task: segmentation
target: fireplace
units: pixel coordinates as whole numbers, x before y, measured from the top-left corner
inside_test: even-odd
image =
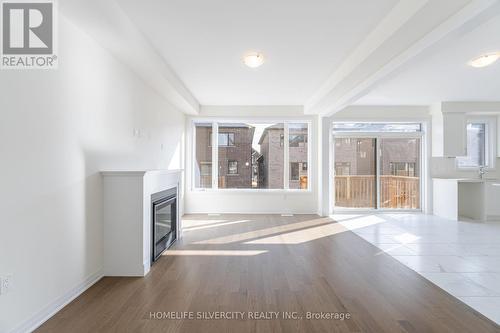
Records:
[[[177,188],[173,188],[162,192],[154,193],[151,197],[151,201],[152,205],[151,209],[152,223],[152,262],[155,262],[159,258],[161,254],[173,244],[177,238]]]

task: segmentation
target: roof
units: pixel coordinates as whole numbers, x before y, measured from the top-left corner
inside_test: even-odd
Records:
[[[269,130],[280,129],[284,129],[284,125],[283,123],[280,123],[273,125],[266,128],[265,129],[262,134],[259,140],[258,144],[261,145],[263,141]]]

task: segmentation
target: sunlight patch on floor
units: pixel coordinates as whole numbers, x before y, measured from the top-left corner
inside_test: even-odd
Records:
[[[185,229],[189,229],[190,227],[194,227],[204,225],[208,225],[227,222],[230,220],[224,219],[208,219],[204,220],[198,219],[189,219],[183,218],[182,220],[183,230]]]
[[[299,244],[311,241],[349,231],[355,230],[361,228],[380,224],[386,222],[386,220],[380,217],[373,215],[363,215],[365,216],[356,217],[344,220],[343,222],[334,222],[319,226],[312,226],[302,230],[291,231],[268,237],[260,238],[246,242],[244,244]],[[420,238],[416,236],[408,233],[404,233],[393,237],[400,243],[404,244],[413,242]]]
[[[183,230],[184,232],[188,232],[192,231],[205,229],[212,228],[216,228],[218,227],[232,225],[242,223],[251,222],[251,220],[240,220],[236,221],[232,221],[226,222],[215,223],[204,225],[200,225],[189,227],[184,227]]]
[[[306,228],[321,225],[319,224],[331,223],[331,218],[320,218],[301,222],[292,223],[284,225],[247,232],[205,240],[196,242],[195,244],[226,244],[230,243],[243,242],[251,239],[269,236],[269,235],[293,231]]]
[[[339,221],[339,224],[343,225],[346,229],[353,230],[386,222],[386,220],[378,216],[372,215],[363,215],[361,216],[352,216],[349,218],[344,218],[344,220]],[[338,221],[337,217],[336,220]]]
[[[330,236],[344,232],[349,230],[342,225],[338,223],[330,223],[330,224],[314,227],[309,228],[304,230],[300,230],[286,233],[274,236],[262,238],[246,242],[245,244],[299,244],[311,241]]]

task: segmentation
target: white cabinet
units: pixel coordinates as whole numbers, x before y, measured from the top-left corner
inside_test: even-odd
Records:
[[[465,113],[459,112],[443,112],[443,156],[448,157],[467,156],[467,137],[466,128],[467,124],[466,117]]]
[[[486,184],[486,198],[487,202],[486,207],[486,215],[489,220],[500,220],[500,181],[487,181]]]

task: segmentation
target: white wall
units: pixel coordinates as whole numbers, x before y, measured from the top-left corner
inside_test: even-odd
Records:
[[[311,171],[310,190],[298,193],[280,191],[268,192],[264,191],[246,190],[202,191],[193,189],[191,175],[193,162],[191,118],[186,123],[186,179],[185,212],[192,213],[317,213],[318,201],[317,183],[318,179],[316,172],[318,156],[317,141],[317,124],[316,117],[303,116],[302,107],[292,106],[225,106],[219,107],[215,106],[201,107],[199,119],[216,119],[221,116],[225,119],[255,119],[283,119],[308,120],[312,121],[311,132],[311,163],[309,167]]]
[[[444,122],[442,110],[441,103],[434,103],[429,109],[432,120],[432,157],[442,157],[444,154],[444,130],[443,126]]]
[[[84,33],[60,15],[59,20],[59,69],[51,71],[1,71],[0,76],[0,157],[0,275],[13,274],[11,292],[0,296],[0,332],[8,332],[32,319],[39,319],[66,294],[99,276],[102,266],[102,194],[100,170],[129,169],[183,168],[183,134],[185,126],[185,116],[173,108]],[[133,136],[134,129],[140,129],[140,137]]]

